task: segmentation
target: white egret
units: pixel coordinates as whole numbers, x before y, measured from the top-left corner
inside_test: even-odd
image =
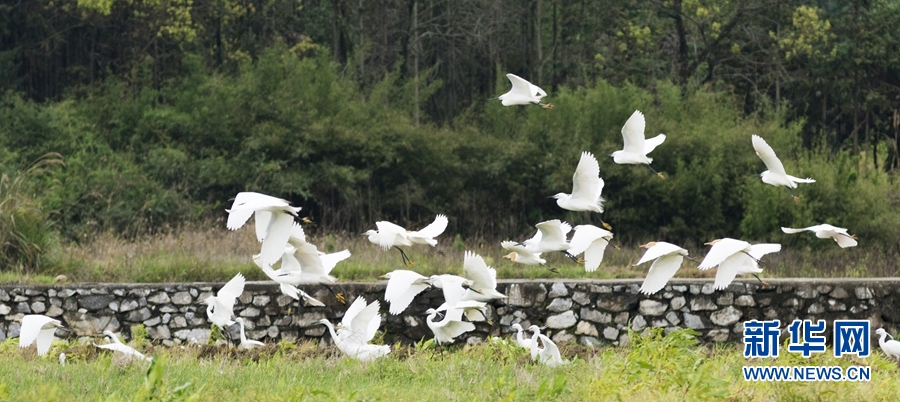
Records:
[[[398,246],[411,246],[413,242],[409,239],[407,230],[401,226],[385,221],[378,221],[376,224],[377,230],[369,230],[363,233],[371,243],[381,246],[383,250],[387,250],[392,247],[397,249],[400,253],[405,266],[411,266],[412,262],[403,250]]]
[[[261,255],[264,262],[268,264],[274,264],[280,259],[290,236],[294,219],[301,207],[291,207],[288,201],[255,192],[240,192],[235,198],[231,209],[227,210],[229,214],[227,225],[228,229],[235,230],[243,226],[252,214],[256,216],[256,232],[258,240],[262,243]]]
[[[541,253],[533,253],[523,244],[511,241],[501,241],[501,247],[511,251],[509,254],[503,256],[503,258],[510,259],[512,262],[527,265],[541,265],[553,272],[559,273],[554,269],[545,266],[546,260],[540,257]]]
[[[540,106],[546,109],[552,109],[554,105],[539,103],[543,97],[547,96],[546,92],[537,86],[513,74],[506,74],[506,76],[512,84],[512,89],[508,92],[491,100],[500,100],[503,106],[520,105],[527,105],[532,104]]]
[[[66,358],[66,354],[64,353],[60,353],[58,357],[59,364],[62,366],[65,366]]]
[[[390,304],[389,313],[395,315],[400,314],[407,308],[414,298],[418,294],[432,286],[430,282],[430,278],[423,276],[413,271],[407,270],[394,270],[382,276],[382,278],[389,279],[385,291],[385,300]]]
[[[439,214],[432,223],[417,231],[408,231],[407,234],[408,239],[413,243],[417,244],[428,245],[435,249],[438,253],[443,254],[441,250],[436,248],[438,242],[434,238],[442,234],[445,230],[448,224],[448,219],[445,215]]]
[[[571,231],[571,227],[568,223],[560,221],[559,218],[538,223],[534,226],[539,230],[531,239],[522,242],[532,253],[539,253],[555,251],[565,252],[571,247],[566,238],[567,234]]]
[[[364,298],[360,296],[351,305],[346,312],[342,320],[340,328],[337,333],[329,320],[323,318],[319,322],[327,327],[338,349],[352,358],[363,361],[370,361],[389,353],[391,348],[387,345],[374,345],[369,343],[374,337],[381,323],[381,317],[378,313],[381,304],[377,301],[367,304]]]
[[[254,255],[253,258],[254,263],[271,279],[279,284],[280,290],[283,294],[299,301],[304,299],[308,305],[315,306],[326,306],[322,302],[316,299],[294,285],[293,285],[290,277],[280,275],[280,269],[276,271],[262,262],[260,255]]]
[[[564,209],[572,211],[586,211],[600,213],[604,212],[602,204],[604,200],[601,195],[604,184],[603,180],[599,175],[599,165],[595,157],[589,152],[582,152],[580,159],[573,176],[573,188],[571,194],[559,193],[551,197],[556,199],[559,206]]]
[[[128,360],[135,358],[147,361],[153,360],[135,349],[121,342],[115,334],[112,331],[106,330],[102,332],[110,338],[110,343],[102,345],[94,344],[96,347],[112,351],[120,354]]]
[[[776,155],[772,147],[767,144],[759,135],[752,135],[752,143],[757,155],[760,157],[768,169],[760,174],[761,179],[764,183],[776,186],[783,186],[787,188],[795,202],[799,202],[799,198],[793,194],[792,188],[796,188],[798,183],[812,183],[816,181],[810,178],[803,179],[788,175],[782,163]]]
[[[728,238],[714,240],[705,244],[713,246],[699,265],[699,270],[706,270],[718,265],[714,286],[716,290],[724,289],[733,281],[737,274],[751,274],[762,282],[756,274],[761,273],[762,269],[758,267],[760,258],[767,254],[780,251],[781,244],[757,244],[753,245],[744,241]]]
[[[658,146],[664,142],[666,138],[666,134],[660,134],[655,137],[646,139],[644,135],[645,127],[645,122],[644,115],[637,109],[629,118],[622,128],[621,132],[623,137],[624,145],[623,149],[616,151],[611,154],[616,164],[644,164],[660,177],[665,177],[660,173],[655,171],[650,165],[653,159],[646,156]]]
[[[648,295],[653,294],[664,288],[669,279],[671,279],[680,267],[683,261],[684,257],[688,255],[687,250],[667,242],[649,242],[638,247],[648,249],[641,259],[634,266],[643,264],[649,261],[654,260],[650,267],[643,283],[640,289],[640,292]]]
[[[484,260],[481,256],[470,251],[466,251],[464,255],[464,263],[463,270],[465,278],[471,282],[465,292],[461,300],[473,300],[485,302],[496,299],[508,297],[496,290],[497,283],[496,276],[496,270],[486,264]]]
[[[614,235],[607,230],[591,225],[579,225],[574,228],[574,234],[570,243],[569,254],[575,256],[584,253],[584,265],[587,272],[594,272],[599,266],[602,261],[606,247]]]
[[[204,301],[208,306],[206,311],[209,321],[224,329],[226,326],[234,324],[234,321],[230,318],[234,315],[233,308],[235,301],[243,292],[245,281],[244,276],[239,272],[235,277],[225,284],[218,292],[216,296],[210,296]]]
[[[248,350],[258,346],[264,346],[264,343],[256,340],[248,339],[245,334],[245,323],[243,317],[239,317],[234,320],[240,325],[240,342],[239,349],[243,349]]]
[[[898,363],[898,367],[900,367],[900,342],[892,339],[886,341],[886,337],[890,336],[883,328],[879,328],[876,330],[876,334],[879,335],[879,346],[888,357],[889,358],[896,359]]]
[[[451,308],[445,310],[445,317],[440,321],[434,321],[439,310],[429,308],[426,312],[427,316],[426,321],[428,326],[434,334],[434,338],[439,346],[445,343],[452,343],[456,338],[464,333],[475,330],[474,323],[462,321],[463,309]]]
[[[436,288],[441,289],[443,293],[447,306],[454,306],[461,301],[463,297],[466,293],[466,289],[473,285],[473,281],[469,279],[460,276],[448,274],[443,274],[439,275],[433,275],[428,278],[427,282]]]
[[[531,350],[531,338],[525,338],[523,334],[524,330],[519,323],[515,323],[511,325],[511,328],[517,331],[515,339],[516,344],[523,348]]]
[[[782,227],[782,232],[790,234],[806,231],[811,231],[815,233],[816,237],[825,239],[826,238],[831,238],[842,248],[855,247],[858,243],[855,235],[848,234],[848,229],[836,227],[828,224],[822,224],[805,228],[797,229]]]
[[[54,334],[57,328],[63,327],[60,321],[44,315],[36,314],[25,315],[20,319],[14,320],[21,322],[19,341],[19,347],[24,348],[30,346],[33,342],[36,346],[38,356],[43,356],[48,352],[54,338]]]
[[[532,359],[544,364],[549,367],[556,367],[560,365],[566,364],[569,362],[563,360],[556,344],[548,337],[536,331],[532,337],[530,346],[532,357]]]

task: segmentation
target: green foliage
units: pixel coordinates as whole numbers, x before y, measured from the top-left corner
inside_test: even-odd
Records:
[[[153,359],[147,372],[143,385],[135,394],[132,400],[136,402],[143,401],[180,402],[200,401],[200,391],[189,394],[190,382],[185,383],[171,388],[165,379],[165,369],[166,359],[164,355],[157,355]]]
[[[137,325],[131,326],[131,342],[135,348],[140,349],[144,348],[150,345],[148,338],[148,333],[146,328],[142,323]]]

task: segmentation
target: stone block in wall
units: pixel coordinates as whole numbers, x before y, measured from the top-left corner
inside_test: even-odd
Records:
[[[513,283],[506,288],[505,293],[507,295],[506,304],[519,307],[528,307],[541,304],[546,298],[547,290],[544,284],[532,283]]]

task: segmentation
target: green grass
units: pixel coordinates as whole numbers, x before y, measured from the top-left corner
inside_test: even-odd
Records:
[[[147,348],[159,361],[146,375],[149,363],[124,364],[91,346],[56,344],[46,357],[36,358],[33,349],[19,350],[11,339],[0,345],[0,399],[22,401],[123,400],[192,400],[209,401],[232,400],[274,401],[278,400],[369,401],[429,400],[450,401],[509,400],[691,401],[704,400],[766,401],[859,401],[896,400],[900,395],[897,364],[884,359],[877,348],[869,358],[833,358],[829,352],[806,359],[783,351],[779,359],[746,360],[735,346],[697,346],[690,331],[680,331],[664,337],[657,334],[641,337],[633,334],[631,346],[595,349],[572,345],[562,347],[563,355],[572,363],[555,369],[532,363],[526,351],[504,341],[472,346],[453,346],[440,353],[429,347],[422,348],[394,346],[391,355],[367,364],[339,357],[336,349],[307,342],[296,345],[287,342],[243,353],[227,347],[206,345],[180,348]],[[870,365],[873,375],[870,382],[745,382],[740,375],[742,365]],[[57,364],[57,354],[65,350],[69,358],[65,367]]]
[[[0,283],[48,284],[58,275],[66,275],[68,282],[163,282],[226,281],[240,271],[250,280],[268,280],[250,259],[261,249],[250,224],[235,232],[226,230],[223,222],[213,222],[127,240],[106,231],[79,243],[67,244],[55,249],[47,259],[51,262],[40,272],[0,271]],[[499,246],[499,241],[468,239],[439,239],[444,256],[425,246],[406,247],[406,251],[415,264],[410,268],[424,275],[462,272],[463,251],[470,250],[482,255],[487,263],[496,269],[498,279],[524,278],[529,279],[589,278],[602,279],[627,278],[643,278],[650,264],[634,267],[645,250],[635,247],[608,248],[598,271],[589,273],[560,253],[543,253],[549,265],[560,272],[554,273],[542,267],[519,265],[501,257],[508,253]],[[824,252],[785,247],[783,251],[765,256],[762,261],[763,277],[875,277],[900,275],[900,257],[870,251],[861,246],[848,249],[833,248]],[[381,274],[403,267],[399,253],[393,249],[385,251],[367,241],[364,236],[317,235],[315,228],[308,228],[308,239],[324,251],[331,252],[349,249],[353,256],[337,265],[332,274],[342,281],[376,281]],[[686,261],[675,277],[688,278],[713,278],[715,270],[702,272],[696,269],[696,262]],[[694,258],[702,258],[706,251],[706,245],[702,248],[687,247]]]

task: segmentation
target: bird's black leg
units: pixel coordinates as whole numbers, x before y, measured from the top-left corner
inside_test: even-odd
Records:
[[[394,246],[401,254],[402,259],[406,267],[410,267],[413,263],[409,258],[405,252],[398,246]]]
[[[799,204],[799,197],[796,196],[793,192],[791,188],[787,186],[785,186],[789,191],[794,201]]]
[[[646,165],[653,173],[662,178],[665,178],[661,173],[656,171],[648,164]]]
[[[555,274],[559,274],[559,271],[556,269],[548,266],[544,264],[541,265],[549,271]]]
[[[345,304],[346,304],[346,301],[344,296],[342,292],[340,293],[335,292],[335,291],[332,287],[327,284],[323,283],[321,283],[322,286],[326,288],[329,292],[331,292],[340,303]]]
[[[576,263],[577,264],[579,263],[579,259],[575,256],[571,254],[567,251],[563,250],[562,252],[570,259]]]

